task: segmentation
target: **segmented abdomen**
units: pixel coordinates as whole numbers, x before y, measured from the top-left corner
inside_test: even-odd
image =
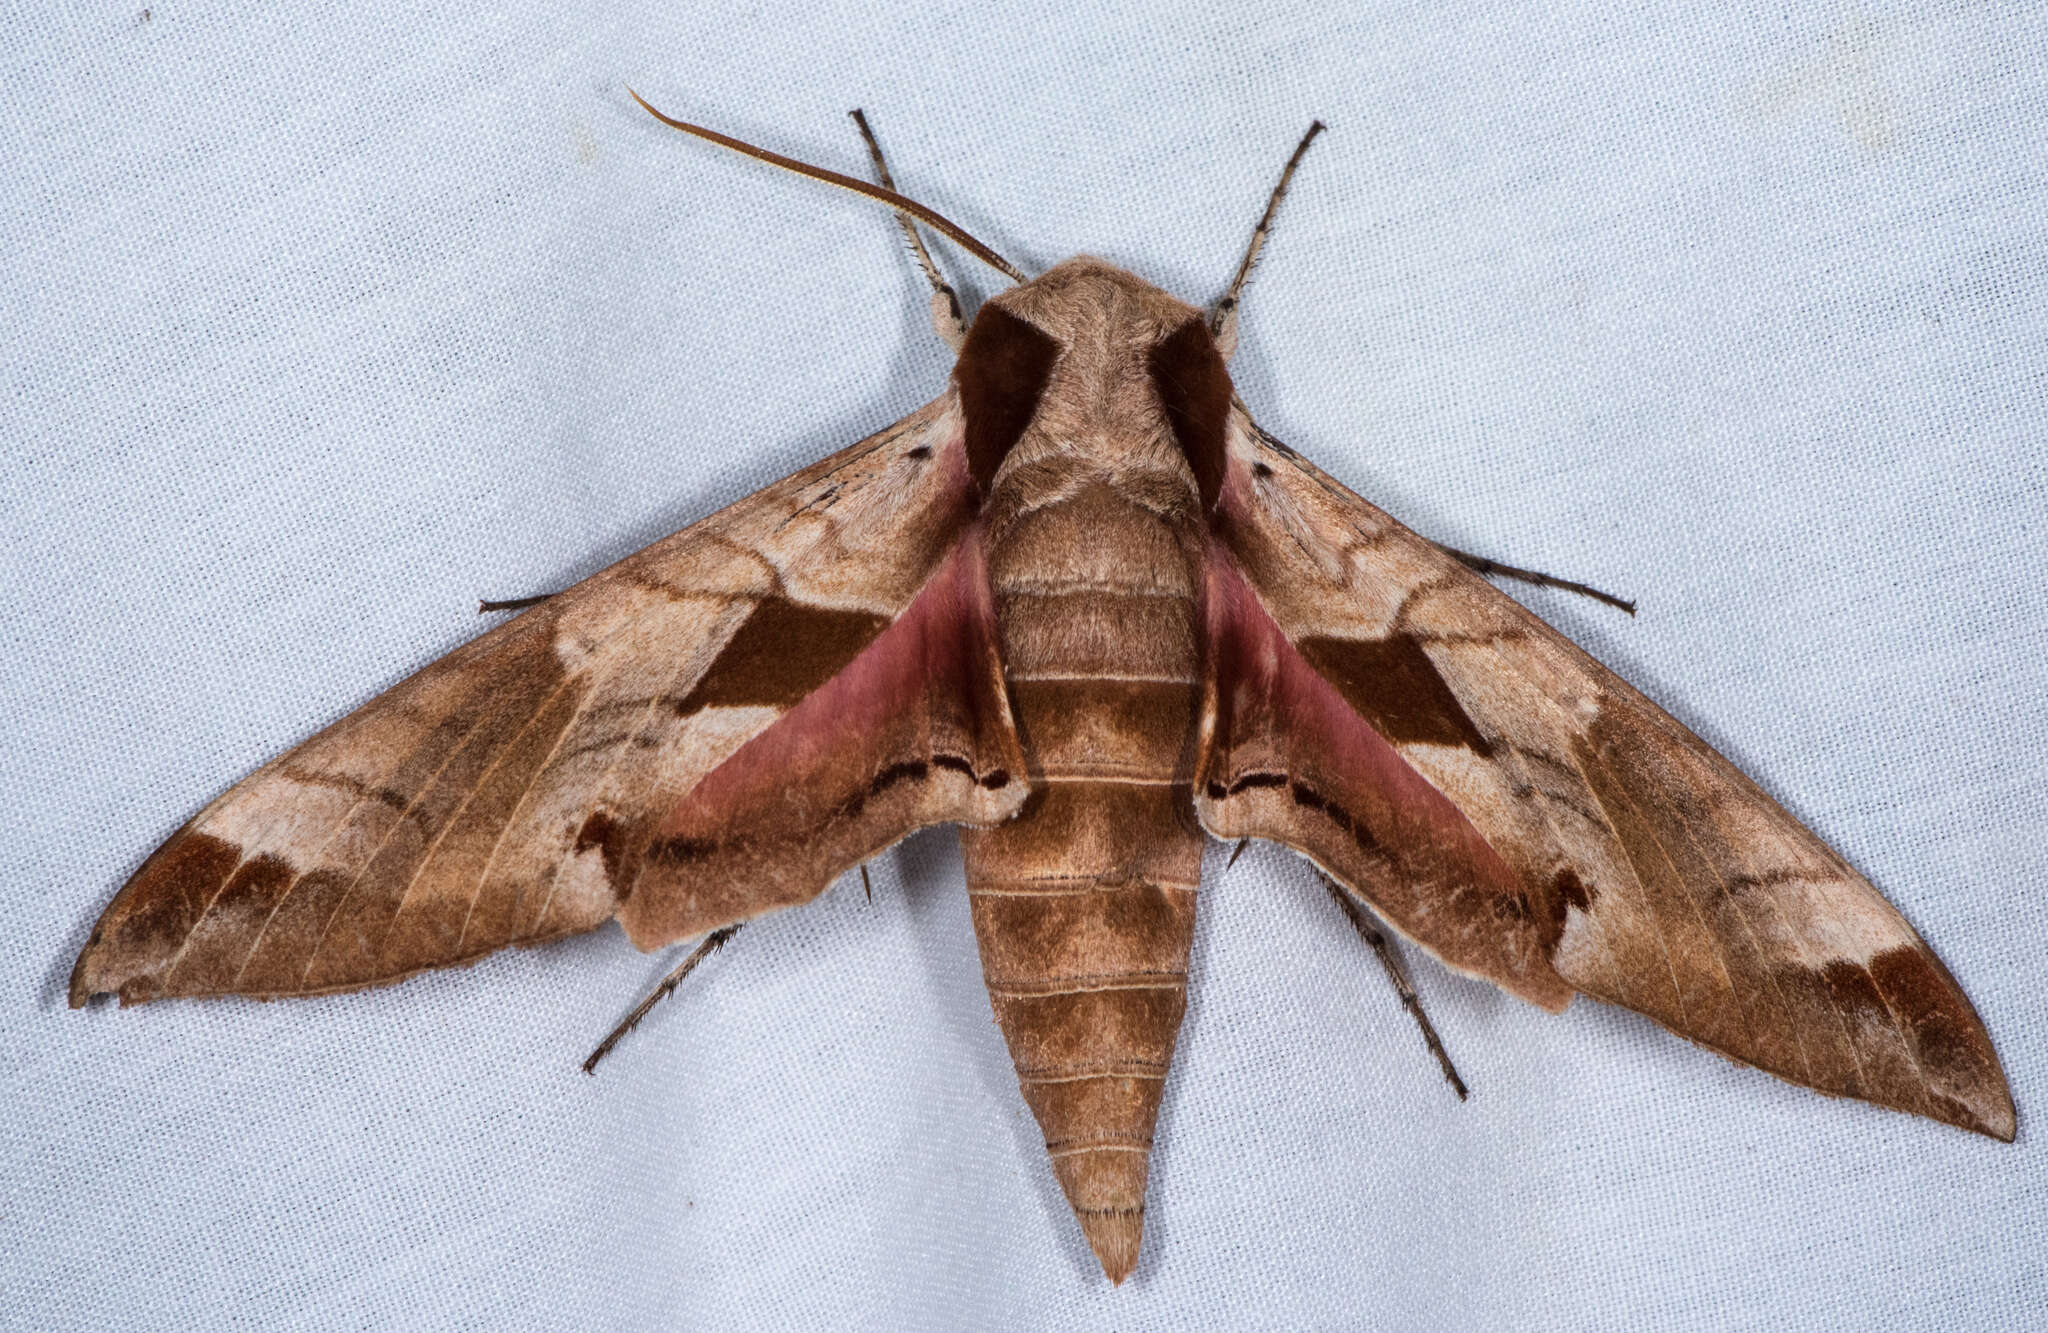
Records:
[[[1192,581],[1171,526],[1104,487],[1050,503],[1006,524],[989,557],[1016,716],[1033,764],[1034,795],[1018,818],[989,830],[962,830],[969,891],[987,985],[1027,1100],[1042,1127],[1055,1171],[1106,1273],[1120,1281],[1135,1261],[1141,1231],[1148,1157],[1160,1096],[1185,1003],[1187,964],[1204,839],[1192,815],[1187,748],[1199,692]]]

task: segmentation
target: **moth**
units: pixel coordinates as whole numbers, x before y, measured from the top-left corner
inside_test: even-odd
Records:
[[[932,210],[895,192],[876,148],[880,187],[782,158],[647,109],[667,124],[880,200],[897,211],[933,286],[934,323],[959,354],[940,396],[902,420],[552,596],[430,666],[230,788],[153,853],[105,910],[74,968],[70,1000],[346,992],[619,921],[634,946],[652,951],[801,903],[916,829],[957,824],[986,987],[1057,1178],[1107,1277],[1120,1283],[1138,1259],[1153,1130],[1180,1020],[1206,839],[1265,839],[1295,850],[1443,963],[1554,1012],[1580,993],[1644,1013],[1697,1044],[1794,1082],[2011,1140],[2015,1108],[1983,1024],[1942,963],[1862,876],[1691,732],[1493,586],[1466,559],[1406,529],[1257,426],[1227,373],[1239,294],[1310,133],[1290,160],[1227,295],[1207,314],[1102,260],[1074,258],[1030,279]],[[915,217],[1016,279],[967,320],[918,239]]]

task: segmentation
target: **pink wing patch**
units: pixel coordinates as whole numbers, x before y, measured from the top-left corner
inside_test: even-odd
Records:
[[[905,610],[848,663],[707,774],[654,829],[627,877],[621,919],[636,946],[648,948],[812,897],[841,873],[924,825],[950,822],[988,824],[1012,815],[1028,791],[1024,761],[1003,688],[994,614],[979,526],[970,528]],[[802,655],[808,645],[791,641],[786,651]]]
[[[1399,639],[1361,647],[1365,668],[1344,674],[1348,695],[1317,670],[1272,619],[1222,546],[1211,547],[1204,611],[1214,693],[1206,708],[1209,730],[1200,767],[1196,806],[1206,829],[1220,838],[1258,837],[1290,845],[1374,904],[1393,924],[1453,967],[1487,978],[1548,1009],[1561,1009],[1574,993],[1548,963],[1534,909],[1518,877],[1452,801],[1406,762],[1374,724],[1426,732],[1448,744],[1483,750],[1485,742],[1441,687],[1420,648]]]

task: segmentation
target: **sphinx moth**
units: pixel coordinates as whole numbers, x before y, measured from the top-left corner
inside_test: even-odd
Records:
[[[665,122],[882,200],[902,215],[934,286],[934,321],[959,356],[940,396],[904,419],[558,593],[447,656],[231,787],[152,854],[103,912],[72,974],[71,999],[310,995],[376,985],[619,921],[633,945],[651,951],[813,899],[842,874],[920,828],[957,824],[987,990],[1058,1179],[1107,1276],[1120,1282],[1137,1261],[1153,1127],[1181,1019],[1205,839],[1268,839],[1301,853],[1442,962],[1555,1012],[1580,993],[1639,1011],[1705,1047],[1795,1082],[2010,1140],[2015,1109],[1984,1026],[1941,962],[1863,877],[1697,737],[1449,553],[1376,509],[1256,425],[1228,377],[1237,296],[1285,187],[1284,176],[1228,296],[1208,315],[1106,262],[1077,257],[1029,280],[938,215],[893,191],[800,165],[662,116]],[[908,218],[919,217],[1019,279],[964,321]]]

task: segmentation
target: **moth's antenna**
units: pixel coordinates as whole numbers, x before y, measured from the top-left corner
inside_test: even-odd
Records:
[[[1018,283],[1028,282],[1027,276],[999,254],[932,209],[891,190],[774,153],[704,127],[677,120],[657,110],[629,87],[628,94],[656,119],[673,128],[787,170],[882,202],[901,214],[919,219],[966,248],[972,254]]]
[[[967,329],[957,294],[945,280],[931,257],[911,217],[898,213],[896,218],[907,238],[913,254],[934,292],[932,311],[936,333],[957,353],[964,345]],[[868,148],[878,181],[883,188],[895,191],[896,185],[888,169],[882,150],[862,110],[856,107],[850,114]]]
[[[952,290],[944,281],[922,240],[911,218],[899,212],[898,220],[907,238],[915,259],[936,292],[952,295]],[[868,148],[879,183],[884,189],[895,192],[896,185],[888,169],[882,152],[862,109],[856,108],[849,113]]]
[[[1238,307],[1242,292],[1269,234],[1292,177],[1313,140],[1326,128],[1320,120],[1314,120],[1290,156],[1270,197],[1265,210],[1255,227],[1249,244],[1225,295],[1213,308],[1209,322],[1210,330],[1227,360],[1235,349]]]

